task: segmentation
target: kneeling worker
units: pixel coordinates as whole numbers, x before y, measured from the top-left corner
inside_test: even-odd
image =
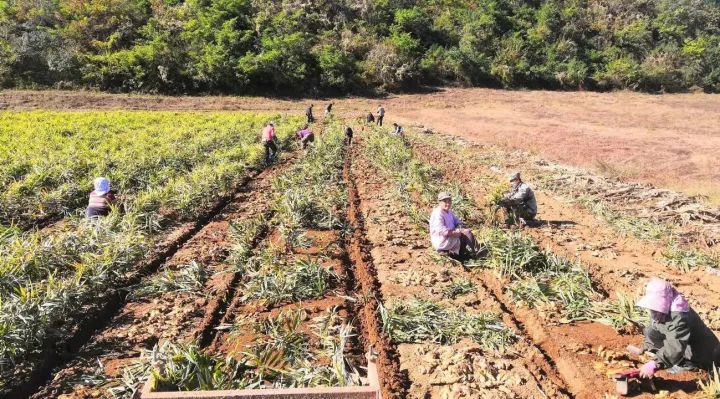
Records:
[[[512,217],[522,225],[526,225],[529,221],[533,221],[537,213],[537,204],[534,192],[527,183],[523,182],[518,171],[510,175],[509,180],[511,185],[511,189],[505,193],[499,205],[508,210]]]
[[[429,228],[431,241],[433,248],[439,252],[447,254],[453,258],[462,262],[477,256],[477,243],[470,229],[464,228],[462,222],[454,214],[450,209],[452,204],[451,194],[442,191],[438,196],[438,204],[432,211],[429,221]]]
[[[648,309],[650,313],[650,323],[644,330],[644,341],[643,346],[637,353],[647,351],[654,354],[655,359],[644,364],[640,369],[640,376],[650,379],[658,369],[666,369],[671,373],[701,368],[707,370],[711,369],[714,365],[720,367],[720,342],[713,332],[703,322],[697,314],[689,305],[686,299],[667,281],[657,278],[652,278],[647,284],[644,296],[637,302],[637,306]]]

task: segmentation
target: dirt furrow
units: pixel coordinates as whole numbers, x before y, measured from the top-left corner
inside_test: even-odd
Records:
[[[417,298],[465,309],[468,313],[489,312],[501,315],[503,321],[518,334],[522,334],[523,329],[496,299],[483,283],[457,264],[437,255],[429,247],[429,238],[411,224],[390,184],[371,163],[356,149],[352,170],[357,182],[360,211],[366,223],[367,238],[372,247],[371,254],[376,268],[383,305],[387,307]],[[525,397],[568,397],[564,383],[542,352],[521,335],[504,353],[491,350],[469,339],[463,339],[453,346],[427,342],[398,344],[401,371],[407,373],[410,384],[407,397],[415,398],[468,397],[492,398]],[[445,290],[450,284],[464,280],[473,281],[475,288],[474,292],[453,299],[446,296]]]
[[[580,323],[569,325],[552,325],[542,318],[541,311],[518,307],[504,289],[508,282],[491,272],[485,271],[480,273],[492,292],[500,299],[525,327],[529,335],[552,359],[574,396],[581,398],[596,398],[599,392],[614,392],[614,383],[607,377],[608,365],[629,368],[637,363],[622,353],[629,343],[639,344],[641,336],[626,335],[622,336],[609,327],[598,323]],[[618,291],[633,293],[644,285],[643,274],[627,272],[629,268],[618,267],[620,262],[641,258],[641,254],[624,253],[627,258],[607,259],[599,258],[588,252],[576,251],[575,247],[567,244],[571,239],[556,240],[554,236],[560,231],[567,237],[592,237],[592,232],[611,235],[596,222],[587,225],[582,222],[589,222],[587,215],[576,214],[574,210],[560,210],[552,208],[554,199],[542,193],[537,193],[540,210],[540,218],[548,222],[541,228],[523,230],[535,239],[538,244],[569,259],[580,259],[600,288],[612,296]],[[434,166],[440,170],[449,182],[459,183],[479,204],[483,204],[489,191],[488,182],[496,178],[485,164],[470,163],[450,147],[431,147],[416,138],[411,140],[413,151],[418,158],[426,162],[443,158],[443,163],[433,162]],[[679,397],[695,391],[697,374],[685,373],[673,376],[660,372],[655,382],[658,389],[667,390]],[[701,298],[699,306],[707,305]],[[656,264],[655,269],[663,268]],[[681,285],[681,290],[688,287]]]
[[[71,398],[95,397],[106,393],[90,384],[84,385],[83,381],[95,380],[101,381],[121,376],[125,366],[136,360],[142,350],[148,350],[161,341],[183,342],[210,341],[213,335],[214,328],[236,282],[235,274],[225,260],[232,245],[229,230],[232,221],[251,217],[268,212],[272,179],[294,160],[292,156],[284,164],[267,169],[254,176],[236,192],[230,200],[198,229],[197,229],[154,269],[159,271],[142,279],[145,283],[167,271],[180,273],[194,262],[202,267],[209,277],[199,292],[187,292],[171,291],[148,297],[134,297],[118,298],[123,304],[105,320],[100,320],[95,333],[76,352],[65,355],[62,368],[56,371],[52,381],[35,392],[32,398],[62,397]]]
[[[618,291],[632,296],[640,294],[645,282],[649,277],[656,276],[667,279],[689,298],[694,308],[705,317],[714,328],[720,330],[720,278],[709,274],[702,270],[685,273],[659,262],[656,257],[666,249],[653,243],[621,235],[606,223],[579,207],[562,202],[551,193],[535,190],[539,208],[538,218],[543,222],[542,228],[526,229],[526,233],[532,236],[540,246],[547,247],[569,259],[578,259],[586,266],[600,288],[613,297]],[[482,147],[474,146],[463,148],[453,145],[446,147],[433,147],[425,143],[421,134],[411,138],[414,150],[419,158],[436,166],[449,178],[462,184],[481,206],[487,206],[485,198],[492,186],[499,181],[504,183],[507,173],[502,172],[517,169],[523,171],[523,164],[508,164],[502,159],[479,162],[464,157],[468,155],[482,155]],[[444,159],[440,164],[437,159]],[[528,180],[532,187],[532,180]]]

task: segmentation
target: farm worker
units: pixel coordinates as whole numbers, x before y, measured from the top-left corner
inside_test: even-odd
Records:
[[[514,172],[509,177],[509,181],[511,185],[511,189],[505,193],[499,205],[505,208],[511,213],[514,218],[518,218],[521,225],[526,225],[528,221],[534,220],[537,213],[537,204],[534,192],[527,183],[523,182],[519,172]]]
[[[366,122],[367,124],[371,124],[375,122],[375,118],[372,112],[368,112],[367,116],[366,117]]]
[[[351,144],[352,144],[353,135],[354,133],[352,128],[349,125],[345,128],[346,144],[350,145]]]
[[[111,209],[111,205],[115,205],[116,199],[114,193],[110,189],[109,179],[103,177],[99,177],[94,180],[94,190],[90,193],[88,206],[86,212],[87,217],[92,217],[107,216]]]
[[[434,249],[441,253],[445,253],[453,258],[462,262],[471,258],[477,254],[477,243],[470,229],[465,228],[457,216],[450,210],[452,203],[452,199],[450,194],[446,192],[442,192],[437,196],[438,204],[432,211],[429,221],[429,227],[431,242]]]
[[[305,149],[310,142],[314,142],[314,136],[313,132],[309,129],[309,125],[305,123],[304,127],[297,132],[298,139],[300,140],[302,149]]]
[[[397,124],[398,123],[393,123],[394,130],[394,134],[398,135],[403,136],[404,132],[403,127]]]
[[[650,313],[650,323],[644,330],[644,341],[641,351],[648,351],[654,353],[654,360],[649,361],[640,368],[640,376],[647,378],[651,378],[658,369],[667,369],[671,373],[699,368],[710,369],[713,365],[720,366],[720,343],[715,335],[703,322],[697,314],[689,305],[687,300],[668,282],[659,278],[651,278],[646,287],[644,296],[637,302],[637,306],[648,309]]]
[[[331,103],[330,103],[326,106],[325,113],[326,118],[331,112],[333,105],[332,101]]]
[[[314,122],[313,109],[313,104],[310,104],[308,108],[307,107],[306,112],[305,114],[307,118],[307,123],[312,123]]]
[[[275,143],[275,131],[273,122],[268,122],[264,128],[262,132],[262,141],[265,151],[265,159],[266,163],[270,163],[275,157],[277,152],[277,147]]]
[[[379,105],[377,111],[377,126],[381,126],[383,125],[383,121],[385,114],[385,110],[383,106],[381,105]]]

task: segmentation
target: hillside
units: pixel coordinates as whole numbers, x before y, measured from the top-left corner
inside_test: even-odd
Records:
[[[397,91],[427,85],[448,85],[602,90],[619,89],[664,92],[695,90],[720,92],[720,5],[715,0],[559,0],[537,1],[501,0],[338,0],[275,1],[265,0],[38,0],[32,1],[0,0],[0,86],[9,87],[97,88],[109,91],[167,93],[285,93],[304,94]]]

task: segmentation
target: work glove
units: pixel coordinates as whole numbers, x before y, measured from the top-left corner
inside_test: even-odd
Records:
[[[658,367],[656,362],[651,360],[646,363],[640,368],[639,373],[640,377],[647,378],[652,378],[654,375],[657,368]]]

